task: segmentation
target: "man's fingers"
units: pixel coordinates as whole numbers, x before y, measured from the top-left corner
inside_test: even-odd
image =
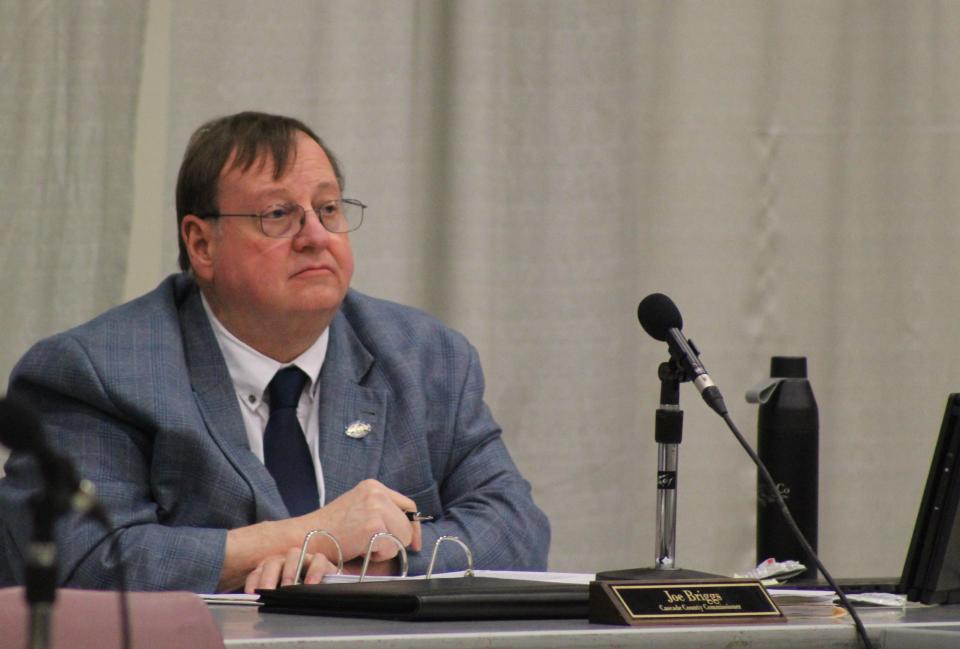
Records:
[[[288,550],[283,563],[280,581],[280,586],[293,585],[296,581],[297,575],[296,570],[299,560],[300,548],[293,547]]]
[[[303,583],[308,584],[316,584],[321,582],[325,574],[335,574],[336,568],[323,554],[314,554],[310,561],[309,566],[303,579]]]
[[[262,574],[263,565],[262,561],[246,578],[244,586],[244,592],[247,594],[254,594],[255,590],[260,587],[259,584],[260,575]]]
[[[272,556],[264,560],[262,564],[262,568],[257,587],[265,589],[275,589],[280,581],[280,577],[283,564],[282,556]]]
[[[377,539],[373,545],[373,549],[370,555],[371,562],[378,562],[391,559],[399,554],[399,547],[390,537],[382,536]],[[395,536],[402,542],[404,541],[397,532],[390,529],[388,525],[384,524],[386,531]]]
[[[273,589],[277,587],[283,562],[281,557],[273,556],[265,559],[249,574],[245,582],[244,591],[248,594],[252,594],[257,589]]]
[[[420,552],[422,545],[422,530],[420,522],[412,522],[412,539],[409,547],[414,551]]]
[[[385,487],[382,487],[386,490],[387,494],[393,503],[400,509],[404,511],[417,511],[416,503],[411,499],[400,493],[389,489]]]
[[[401,510],[393,508],[383,513],[381,530],[389,531],[405,548],[409,548],[414,551],[419,551],[421,547],[422,531],[419,523],[410,521],[407,517],[407,511],[415,511],[415,503],[412,509]],[[391,559],[399,554],[399,548],[393,540],[389,538],[383,537],[377,540],[371,557],[372,561],[383,561]]]
[[[364,498],[371,510],[379,510],[386,514],[398,510],[404,512],[417,510],[416,502],[402,494],[387,487],[376,480],[369,479],[359,483],[356,489]]]
[[[250,594],[254,593],[256,589],[273,589],[279,586],[293,585],[297,580],[296,571],[301,549],[293,547],[285,555],[275,555],[265,559],[247,576],[244,587],[244,592]],[[320,583],[324,575],[336,572],[335,566],[321,553],[307,554],[304,560],[304,573],[302,583]]]

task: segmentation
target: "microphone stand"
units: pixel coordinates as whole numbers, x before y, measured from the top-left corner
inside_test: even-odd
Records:
[[[679,387],[681,382],[689,380],[685,373],[673,359],[659,365],[658,374],[661,381],[660,404],[655,413],[655,439],[658,445],[656,547],[654,567],[657,570],[671,570],[675,568],[677,488],[677,476],[679,445],[682,440],[683,413],[679,405]]]
[[[121,647],[128,649],[131,645],[130,621],[124,564],[117,535],[106,512],[96,500],[94,486],[90,481],[81,479],[69,459],[47,446],[42,425],[37,415],[27,402],[18,397],[0,398],[0,442],[14,451],[31,456],[42,479],[42,487],[30,496],[29,501],[33,524],[31,538],[26,554],[24,597],[29,609],[27,631],[28,649],[50,649],[52,636],[51,624],[58,580],[58,558],[54,524],[65,514],[71,511],[82,516],[89,515],[112,536],[108,550],[115,563],[120,590]]]
[[[655,413],[655,437],[658,447],[656,545],[654,566],[650,568],[640,568],[600,572],[596,575],[598,580],[651,580],[711,579],[719,576],[698,571],[677,568],[675,549],[676,541],[677,473],[679,445],[682,441],[683,413],[679,405],[680,384],[693,379],[673,357],[660,365],[657,372],[661,383],[660,404]]]
[[[29,649],[49,649],[51,645],[51,622],[53,605],[56,597],[57,577],[57,551],[54,535],[54,525],[56,520],[69,509],[69,502],[65,491],[57,485],[49,482],[45,486],[43,492],[32,499],[33,517],[34,524],[33,535],[29,548],[25,572],[26,582],[25,597],[28,603],[30,612],[28,625]]]

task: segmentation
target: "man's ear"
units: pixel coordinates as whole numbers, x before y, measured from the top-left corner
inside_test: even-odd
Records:
[[[195,275],[200,279],[208,282],[213,280],[213,263],[217,242],[216,223],[211,220],[203,219],[192,214],[188,214],[181,220],[180,233],[190,260],[191,266]]]

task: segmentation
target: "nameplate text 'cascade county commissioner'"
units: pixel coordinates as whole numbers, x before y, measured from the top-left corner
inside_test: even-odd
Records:
[[[590,621],[597,623],[634,625],[655,623],[766,622],[785,621],[785,617],[758,580],[702,580],[661,582],[643,581],[595,581],[590,584]]]

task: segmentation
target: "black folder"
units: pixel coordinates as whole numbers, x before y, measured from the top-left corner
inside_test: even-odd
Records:
[[[568,584],[484,577],[462,577],[456,578],[414,579],[287,586],[272,590],[259,590],[262,613],[285,613],[313,615],[376,618],[413,621],[588,618],[589,587],[584,584]]]

